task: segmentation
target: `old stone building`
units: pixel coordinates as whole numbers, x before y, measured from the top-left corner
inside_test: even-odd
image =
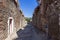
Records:
[[[46,10],[48,17],[48,32],[51,37],[52,35],[52,39],[55,40],[60,40],[59,38],[58,38],[60,34],[59,33],[59,15],[60,11],[59,13],[60,9],[59,10],[60,4],[59,6],[60,2],[59,0],[52,0],[48,6],[47,8],[47,12]]]
[[[36,26],[37,27],[42,30],[43,29],[44,29],[46,24],[47,24],[47,19],[45,15],[46,15],[45,12],[44,6],[43,3],[44,2],[40,2],[40,0],[37,1],[39,1],[39,4],[37,8],[35,9],[33,17],[35,17],[32,19],[36,21],[33,22]],[[44,1],[42,0],[41,0],[42,1]],[[45,30],[43,30],[43,31],[44,31]]]
[[[20,18],[20,28],[22,28],[26,26],[27,22],[26,23],[25,18],[22,11],[20,10],[21,15]]]
[[[23,17],[22,14],[19,9],[18,0],[0,0],[0,40],[4,40],[15,31],[19,31],[18,30],[21,26],[19,25],[23,25],[20,23],[24,22],[20,20],[22,20],[25,18]],[[24,18],[23,19],[20,18],[22,17]]]
[[[39,12],[38,14],[39,10],[39,6],[37,6],[34,11],[32,20],[34,20],[32,22],[34,26],[38,26],[38,21],[39,17],[38,19]]]
[[[60,36],[59,32],[60,34],[60,30],[59,27],[60,29],[59,25],[60,23],[59,22],[60,18],[59,20],[59,15],[60,11],[59,13],[60,9],[60,1],[58,0],[39,0],[37,1],[39,5],[39,8],[36,8],[33,15],[33,19],[32,17],[33,21],[32,20],[33,25],[34,25],[40,29],[41,31],[41,29],[46,32],[48,32],[48,36],[52,37],[51,38],[51,40],[60,40],[60,39],[59,35]],[[39,9],[38,11],[36,10]],[[36,13],[36,11],[37,11],[37,12]],[[37,14],[38,14],[38,15],[37,16]],[[47,28],[47,29],[46,30],[46,28]]]

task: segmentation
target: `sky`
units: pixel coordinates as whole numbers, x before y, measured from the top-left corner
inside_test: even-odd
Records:
[[[37,0],[18,0],[19,4],[19,7],[22,11],[25,17],[32,17],[34,10],[37,6],[38,5],[36,1]]]

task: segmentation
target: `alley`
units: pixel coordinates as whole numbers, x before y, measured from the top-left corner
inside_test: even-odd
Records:
[[[60,40],[60,0],[22,0],[24,1],[20,0],[0,0],[0,40]]]
[[[17,32],[18,38],[14,39],[17,40],[49,40],[47,39],[48,35],[47,34],[41,31],[34,27],[30,24],[29,24],[25,27],[23,28],[25,29],[21,29]]]

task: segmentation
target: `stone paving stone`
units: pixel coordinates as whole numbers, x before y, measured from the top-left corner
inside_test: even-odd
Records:
[[[18,38],[15,40],[47,40],[48,35],[45,33],[41,31],[38,31],[38,29],[33,27],[34,26],[28,25],[23,29],[25,30],[20,30],[17,32]]]

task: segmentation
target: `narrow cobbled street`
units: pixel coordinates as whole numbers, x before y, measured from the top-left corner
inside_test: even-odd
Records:
[[[60,0],[0,0],[0,40],[60,40]]]
[[[29,24],[23,29],[21,29],[17,32],[18,38],[15,40],[47,40],[48,35],[45,33],[32,26],[33,25]]]

